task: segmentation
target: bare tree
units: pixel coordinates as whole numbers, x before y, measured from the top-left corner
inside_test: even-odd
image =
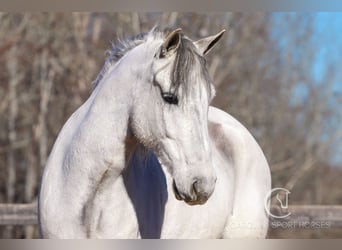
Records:
[[[75,109],[79,107],[89,95],[93,81],[103,64],[106,50],[121,38],[150,30],[155,25],[181,27],[190,38],[196,39],[219,32],[224,27],[227,31],[223,40],[207,57],[209,72],[218,91],[213,105],[220,107],[240,120],[252,133],[261,145],[271,165],[273,185],[291,188],[292,201],[298,203],[342,203],[338,185],[341,171],[329,167],[333,149],[341,145],[342,117],[339,108],[342,98],[332,92],[332,84],[341,78],[339,67],[342,60],[328,63],[327,70],[321,80],[313,78],[311,71],[317,45],[312,41],[313,31],[313,17],[306,14],[283,14],[275,18],[273,13],[205,13],[157,12],[152,13],[54,13],[0,14],[0,65],[4,70],[0,72],[0,183],[0,202],[23,203],[35,202],[39,187],[40,177],[52,145],[62,126]],[[13,227],[5,229],[0,227],[0,235],[4,237],[37,237],[37,229],[30,227]]]

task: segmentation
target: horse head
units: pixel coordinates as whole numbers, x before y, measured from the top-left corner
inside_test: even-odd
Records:
[[[194,42],[185,36],[180,29],[175,29],[157,33],[154,37],[154,45],[144,47],[149,49],[149,53],[144,54],[149,73],[148,81],[136,87],[133,95],[134,103],[132,110],[130,127],[139,141],[154,152],[163,166],[168,170],[173,179],[174,192],[177,198],[192,205],[205,203],[215,189],[216,175],[213,167],[210,140],[208,130],[208,113],[209,105],[215,91],[207,70],[204,56],[213,47],[223,34],[224,30],[217,34]],[[147,63],[150,59],[152,63]]]

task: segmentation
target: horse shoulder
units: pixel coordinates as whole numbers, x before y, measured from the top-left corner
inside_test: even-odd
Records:
[[[228,221],[224,237],[265,237],[267,231],[268,221],[268,217],[265,213],[264,208],[264,200],[271,188],[271,179],[269,166],[262,150],[250,132],[239,122],[234,118],[223,111],[210,106],[209,113],[209,133],[217,151],[227,159],[227,165],[232,166],[234,175],[234,190],[233,209]],[[240,225],[240,230],[231,225]]]
[[[228,158],[235,164],[251,163],[255,163],[253,167],[258,169],[259,172],[262,168],[268,173],[269,167],[266,158],[259,145],[250,132],[238,121],[233,117],[227,113],[217,108],[210,107],[209,112],[209,122],[208,124],[210,137],[214,143],[217,149]],[[249,165],[246,170],[250,171],[251,166]]]

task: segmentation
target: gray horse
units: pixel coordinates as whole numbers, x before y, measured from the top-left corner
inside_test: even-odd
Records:
[[[165,29],[154,28],[150,32],[138,35],[111,50],[103,68],[95,82],[94,89],[88,100],[71,116],[62,129],[55,143],[44,171],[39,199],[39,223],[42,236],[48,238],[226,238],[245,237],[260,238],[265,237],[268,226],[268,217],[264,209],[264,200],[271,187],[269,166],[259,146],[246,128],[228,114],[209,105],[215,94],[215,90],[208,74],[204,57],[222,36],[224,32],[194,42],[184,35],[181,29]]]

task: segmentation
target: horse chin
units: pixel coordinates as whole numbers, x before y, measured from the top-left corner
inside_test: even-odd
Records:
[[[194,200],[188,199],[182,197],[179,192],[176,186],[175,182],[173,182],[173,189],[175,196],[176,199],[180,201],[184,201],[187,204],[192,206],[195,205],[201,205],[205,204],[208,199],[208,198],[203,197],[201,196],[196,198],[198,199]]]
[[[194,205],[202,205],[206,203],[207,199],[198,199],[194,201],[188,201],[184,200],[186,204],[187,203],[189,205],[193,206]]]

